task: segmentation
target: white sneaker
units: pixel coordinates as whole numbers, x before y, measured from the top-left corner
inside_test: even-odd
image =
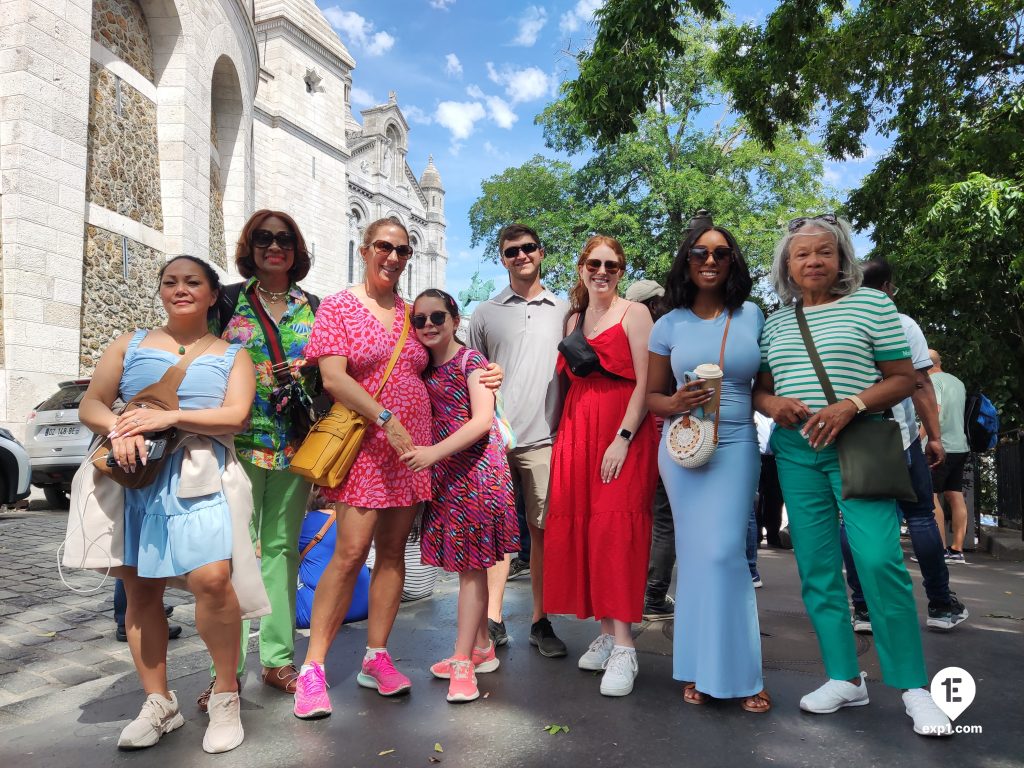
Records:
[[[855,685],[843,680],[832,679],[814,691],[801,698],[800,703],[800,708],[805,711],[820,714],[832,713],[843,707],[868,705],[869,701],[868,693],[866,687],[866,673],[860,672],[861,681],[859,685]]]
[[[927,736],[947,736],[952,734],[952,727],[949,718],[938,708],[929,692],[923,688],[909,689],[901,695],[906,709],[906,714],[912,718],[915,733]]]
[[[203,750],[208,753],[220,753],[229,751],[242,744],[244,733],[240,718],[240,700],[237,692],[213,693],[209,699],[208,712],[210,721],[203,740]]]
[[[631,692],[638,672],[638,664],[635,649],[614,648],[605,665],[605,673],[602,679],[600,693],[606,696],[625,696]]]
[[[612,652],[614,645],[614,637],[609,634],[600,634],[590,645],[587,652],[582,655],[578,662],[578,667],[583,670],[598,671],[603,670]]]
[[[181,727],[185,721],[180,713],[175,693],[172,690],[170,700],[158,694],[150,694],[146,699],[138,716],[121,731],[117,745],[120,749],[140,749],[155,745],[163,735]]]

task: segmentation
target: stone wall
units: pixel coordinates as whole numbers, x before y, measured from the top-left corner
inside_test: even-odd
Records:
[[[86,232],[81,323],[81,347],[80,376],[90,376],[103,351],[119,334],[138,328],[148,328],[160,324],[165,317],[157,296],[159,271],[165,260],[162,253],[128,239],[129,264],[127,281],[123,269],[122,237],[108,231],[89,225]]]
[[[93,62],[91,66],[91,98],[88,133],[87,200],[158,230],[163,230],[156,105],[124,81],[120,81],[120,115],[117,108],[117,77]]]
[[[134,0],[94,0],[92,4],[92,38],[98,42],[131,66],[151,82],[155,82],[152,50],[147,22],[138,2]]]
[[[209,241],[209,258],[211,262],[223,269],[227,268],[224,213],[224,197],[219,166],[211,158],[210,167],[210,191],[209,224],[210,228]]]

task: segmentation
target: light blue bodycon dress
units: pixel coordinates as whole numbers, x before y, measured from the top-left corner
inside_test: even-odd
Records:
[[[718,698],[748,697],[763,690],[761,646],[756,601],[745,553],[748,523],[758,483],[760,459],[752,413],[751,388],[760,364],[759,337],[765,320],[758,306],[747,301],[732,317],[725,354],[718,447],[709,463],[697,469],[684,469],[669,456],[663,436],[659,450],[659,470],[670,501],[674,521],[678,565],[673,675],[676,680],[696,682],[696,690]],[[718,363],[726,315],[703,321],[688,309],[677,308],[656,321],[650,340],[649,351],[669,358],[676,381],[682,385],[685,373],[704,363]]]

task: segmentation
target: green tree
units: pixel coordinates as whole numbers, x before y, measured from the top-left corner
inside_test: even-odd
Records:
[[[592,233],[610,234],[622,242],[629,259],[630,277],[664,278],[691,214],[702,207],[712,212],[716,220],[735,233],[756,275],[766,274],[777,231],[793,210],[821,210],[834,204],[822,182],[823,153],[812,143],[791,133],[781,134],[770,152],[749,135],[748,127],[727,108],[720,85],[710,73],[715,30],[709,23],[692,21],[676,32],[685,42],[686,54],[663,62],[664,81],[636,122],[636,130],[605,144],[591,139],[573,101],[565,97],[549,105],[539,117],[548,148],[581,158],[577,166],[540,157],[482,182],[482,193],[469,212],[473,245],[494,243],[502,225],[518,220],[535,228],[543,236],[549,257],[544,282],[563,291],[575,282],[575,260],[585,239]],[[495,246],[487,252],[496,259]]]
[[[861,155],[866,134],[873,130],[890,138],[893,144],[851,196],[846,207],[856,227],[873,229],[877,253],[890,259],[901,279],[900,306],[921,321],[930,340],[971,388],[983,388],[1000,407],[1006,424],[1024,424],[1024,360],[1019,352],[1024,341],[1024,119],[1021,92],[1024,68],[1024,1],[953,2],[949,0],[862,0],[854,6],[839,0],[782,0],[762,24],[722,25],[713,64],[752,134],[770,146],[796,129],[820,129],[826,152],[835,159]],[[713,0],[610,0],[598,14],[599,25],[593,48],[579,56],[579,77],[568,84],[565,97],[578,107],[579,131],[607,145],[635,129],[635,118],[645,112],[650,95],[666,82],[664,62],[687,54],[686,38],[676,33],[688,26],[691,12],[718,19],[723,5]],[[648,66],[622,66],[638,57],[650,58]],[[615,86],[601,87],[612,76]]]

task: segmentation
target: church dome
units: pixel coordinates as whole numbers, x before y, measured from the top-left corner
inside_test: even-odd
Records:
[[[420,186],[423,188],[433,188],[442,189],[442,185],[441,178],[437,169],[433,162],[431,154],[428,159],[428,164],[423,173],[420,180]]]

